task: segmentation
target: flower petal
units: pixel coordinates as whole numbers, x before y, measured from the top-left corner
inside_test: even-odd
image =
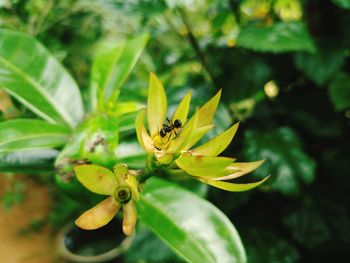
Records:
[[[167,109],[167,100],[165,92],[162,84],[154,73],[150,73],[150,78],[148,94],[147,115],[148,122],[151,136],[152,137],[158,133],[163,124],[166,117]]]
[[[83,229],[87,230],[91,230],[99,228],[105,225],[111,221],[118,211],[120,209],[121,205],[115,201],[113,197],[111,196],[99,203],[95,206],[89,210],[85,212],[75,221],[76,225]]]
[[[198,180],[202,181],[202,182],[210,185],[227,191],[236,192],[240,192],[249,190],[254,188],[260,185],[266,181],[270,176],[268,176],[263,179],[259,181],[258,182],[241,184],[218,181],[207,179],[202,178]]]
[[[197,122],[198,117],[198,113],[196,110],[196,112],[192,118],[190,119],[193,121],[191,121],[184,125],[184,126],[180,132],[177,137],[172,140],[170,145],[168,149],[167,150],[168,153],[177,153],[181,151],[184,146],[188,143],[191,138],[194,131],[194,128]]]
[[[246,174],[251,172],[259,167],[265,160],[259,160],[261,161],[249,162],[233,163],[226,168],[226,170],[231,171],[232,171],[232,173],[223,177],[213,178],[213,180],[228,180],[240,177]]]
[[[134,201],[132,200],[131,199],[128,203],[123,206],[123,231],[125,235],[129,235],[128,236],[133,234],[137,220],[137,212]]]
[[[227,147],[231,142],[238,128],[239,124],[240,123],[236,123],[230,128],[225,131],[219,135],[215,137],[206,143],[196,148],[191,150],[191,153],[194,155],[213,156],[217,156],[218,155],[227,148]]]
[[[206,126],[205,126],[198,128],[193,131],[192,135],[188,141],[187,141],[186,145],[181,148],[182,151],[186,151],[194,145],[210,130],[215,126],[213,125],[208,125]]]
[[[190,105],[191,97],[192,93],[193,92],[189,91],[182,100],[175,111],[173,115],[172,120],[173,122],[177,119],[181,121],[183,125],[186,122],[189,109]]]
[[[138,182],[135,175],[133,175],[129,173],[125,181],[130,188],[132,193],[132,198],[136,201],[140,200],[139,199],[139,195]]]
[[[205,126],[210,125],[214,116],[216,112],[217,107],[219,103],[221,95],[221,90],[219,90],[208,102],[198,109],[198,119],[195,128],[199,128]],[[193,121],[193,117],[188,121],[187,125],[191,122]]]
[[[206,177],[216,177],[221,176],[223,172],[225,172],[226,167],[234,161],[234,158],[222,157],[215,157],[197,156],[193,156],[186,154],[181,155],[176,161],[177,166],[189,174],[193,176]]]
[[[103,195],[112,195],[117,187],[118,183],[112,171],[104,167],[92,164],[87,164],[85,165],[74,166],[74,170],[77,178],[86,188],[95,193]]]
[[[136,118],[135,123],[136,132],[139,143],[143,149],[147,152],[152,152],[153,149],[151,139],[144,125],[144,121],[145,113],[146,113],[145,109],[143,109],[139,111]]]

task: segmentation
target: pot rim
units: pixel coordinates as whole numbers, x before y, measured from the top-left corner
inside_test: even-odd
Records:
[[[125,237],[123,241],[121,242],[119,246],[108,251],[97,255],[89,256],[85,256],[76,254],[71,251],[66,247],[65,242],[65,237],[68,232],[71,228],[75,226],[74,223],[69,223],[63,227],[59,232],[57,239],[57,243],[58,251],[59,255],[65,259],[69,260],[73,262],[88,263],[94,263],[103,262],[114,259],[120,255],[130,247],[132,241],[132,237]]]

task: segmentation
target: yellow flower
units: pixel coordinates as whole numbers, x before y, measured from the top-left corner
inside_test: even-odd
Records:
[[[163,86],[155,74],[151,73],[149,85],[147,109],[143,109],[138,113],[135,123],[138,141],[145,151],[155,159],[155,165],[148,165],[148,167],[167,167],[169,173],[176,173],[181,171],[194,178],[200,181],[219,188],[230,191],[243,191],[251,189],[263,183],[268,177],[260,181],[252,183],[242,184],[227,182],[225,181],[240,177],[254,170],[262,164],[264,160],[253,162],[237,162],[232,158],[218,156],[231,142],[238,128],[238,123],[234,125],[208,142],[193,149],[191,149],[208,131],[214,127],[212,123],[221,95],[221,90],[205,104],[197,110],[191,118],[187,120],[192,92],[188,92],[178,106],[171,119],[167,119],[167,98]],[[147,112],[148,132],[144,124],[144,120]],[[181,124],[181,127],[175,124]]]
[[[84,213],[75,221],[76,225],[85,230],[91,230],[99,228],[105,225],[111,221],[122,206],[123,210],[123,232],[127,235],[131,235],[134,231],[137,219],[137,212],[135,206],[135,202],[137,202],[139,197],[138,182],[133,174],[131,174],[126,165],[122,164],[114,165],[113,172],[106,168],[101,166],[90,164],[75,166],[74,170],[78,179],[86,188],[95,193],[109,196],[103,201]]]

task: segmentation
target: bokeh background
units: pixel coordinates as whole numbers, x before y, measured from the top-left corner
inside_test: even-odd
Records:
[[[271,179],[259,189],[244,193],[230,193],[212,188],[207,189],[207,197],[230,218],[238,230],[246,248],[249,262],[333,262],[335,256],[346,258],[350,244],[350,200],[348,196],[350,181],[349,167],[350,155],[350,0],[342,0],[119,0],[0,0],[0,27],[26,32],[35,36],[64,64],[77,81],[86,100],[88,96],[89,73],[95,50],[103,42],[120,42],[148,31],[152,38],[126,85],[134,90],[135,101],[144,101],[149,71],[157,72],[175,102],[191,88],[200,102],[204,101],[219,88],[223,88],[223,102],[219,109],[214,133],[221,131],[235,122],[240,121],[240,129],[226,153],[242,161],[266,159],[265,164],[247,179],[252,180],[271,174]],[[13,229],[21,229],[22,236],[38,232],[45,241],[73,216],[77,204],[60,193],[51,178],[8,174],[1,177],[1,220],[14,221],[10,218],[27,218],[26,223],[14,224]],[[181,262],[163,243],[147,230],[141,230],[130,250],[123,258],[123,262]],[[1,120],[30,113],[14,101],[10,103],[6,94],[0,90]],[[29,200],[34,190],[39,188],[37,200],[51,200],[49,204],[32,204]],[[2,233],[0,243],[12,238]],[[38,215],[27,207],[37,207],[35,211],[47,211]],[[52,253],[44,241],[46,257]],[[1,228],[9,226],[2,221]],[[0,255],[9,250],[2,248]],[[43,258],[42,263],[52,259]]]

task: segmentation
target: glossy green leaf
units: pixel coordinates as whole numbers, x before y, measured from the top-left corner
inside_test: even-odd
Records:
[[[92,70],[91,84],[93,100],[96,95],[103,96],[103,101],[114,103],[119,95],[121,87],[131,72],[145,47],[149,38],[149,35],[142,35],[132,39],[120,46],[108,47],[105,46],[101,48],[95,59]]]
[[[113,195],[118,185],[118,183],[116,178],[112,171],[104,167],[92,164],[87,164],[85,165],[78,165],[74,167],[75,174],[80,182],[89,190],[95,193],[103,195]]]
[[[138,203],[139,220],[143,223],[170,246],[178,255],[188,262],[199,263],[214,263],[219,262],[242,263],[246,262],[246,257],[244,249],[239,236],[233,225],[223,213],[210,203],[194,194],[174,184],[158,178],[151,178],[147,183]]]
[[[141,147],[138,142],[139,141],[129,141],[123,140],[118,146],[118,162],[125,163],[132,169],[140,169],[144,168],[147,156],[145,152]]]
[[[313,53],[315,52],[315,47],[310,37],[304,24],[297,22],[291,22],[289,23],[278,23],[271,26],[264,27],[255,25],[242,28],[237,38],[237,46],[263,52],[275,52],[306,51]]]
[[[53,149],[41,149],[39,150],[34,150],[20,151],[8,153],[0,153],[0,172],[26,173],[36,174],[43,173],[51,173],[54,171],[54,167],[53,163],[59,152]]]
[[[176,160],[177,166],[189,174],[194,176],[205,177],[209,177],[211,178],[221,176],[223,171],[235,160],[233,158],[223,157],[217,157],[197,156],[193,156],[185,154],[181,156]]]
[[[80,92],[76,83],[73,79],[58,61],[37,41],[33,37],[26,34],[7,30],[0,30],[0,86],[40,117],[52,123],[65,123],[73,127],[80,121],[83,115],[83,107]]]
[[[268,176],[263,179],[257,182],[251,183],[232,183],[224,181],[219,181],[207,179],[198,179],[204,183],[208,184],[217,188],[219,188],[227,191],[236,192],[241,192],[250,190],[257,187],[266,181],[269,177],[270,176]]]
[[[55,124],[51,124],[44,121],[39,120],[23,119],[17,119],[0,123],[0,153],[4,153],[25,150],[30,150],[48,148],[52,148],[57,147],[63,145],[68,141],[69,135],[69,129],[65,126],[60,126]]]

